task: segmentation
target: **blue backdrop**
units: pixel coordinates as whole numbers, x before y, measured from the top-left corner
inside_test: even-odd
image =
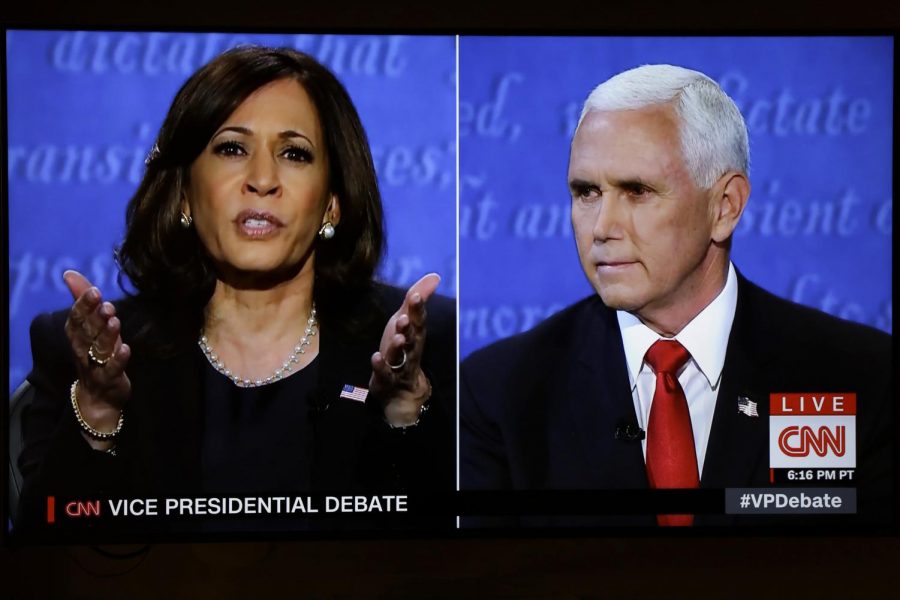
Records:
[[[595,86],[616,73],[646,63],[669,63],[700,70],[718,81],[742,111],[750,129],[752,195],[733,242],[733,261],[750,279],[781,296],[891,332],[891,299],[893,44],[890,38],[632,38],[462,37],[459,42],[460,104],[460,349],[463,356],[492,341],[527,329],[558,309],[593,292],[581,270],[571,232],[566,176],[569,145],[584,99]]]
[[[31,369],[28,327],[36,313],[70,306],[72,300],[60,277],[64,269],[77,268],[110,296],[117,296],[112,248],[122,237],[126,204],[142,175],[146,157],[174,94],[187,77],[220,52],[243,43],[293,47],[313,55],[331,69],[349,89],[369,136],[385,205],[389,249],[380,271],[382,279],[405,287],[427,272],[437,271],[444,277],[438,292],[453,296],[456,290],[455,165],[456,141],[455,118],[455,41],[453,37],[309,35],[9,31],[7,36],[8,116],[10,387],[14,388]]]
[[[891,332],[891,284],[893,43],[889,38],[495,38],[462,36],[459,49],[460,223],[460,328],[461,354],[534,325],[540,319],[591,291],[579,267],[570,229],[566,173],[569,143],[583,99],[595,85],[619,71],[644,63],[667,62],[702,70],[720,82],[741,108],[750,128],[753,194],[735,238],[734,261],[748,277],[781,295]],[[35,314],[70,303],[60,275],[67,268],[79,268],[108,293],[115,283],[111,249],[121,236],[125,204],[143,171],[143,161],[173,95],[187,76],[224,49],[246,42],[292,46],[318,57],[347,84],[369,133],[387,211],[389,251],[381,272],[386,280],[405,286],[432,269],[444,275],[441,293],[456,294],[454,239],[455,81],[453,37],[55,32],[12,31],[7,34],[8,118],[10,385],[15,386],[31,368],[26,328]]]

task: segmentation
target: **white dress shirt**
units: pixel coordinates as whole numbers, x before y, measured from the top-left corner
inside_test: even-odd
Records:
[[[684,391],[690,414],[699,472],[702,477],[705,454],[714,413],[728,341],[735,313],[738,292],[736,275],[733,264],[729,263],[728,273],[724,287],[717,297],[692,320],[673,338],[664,338],[642,323],[639,318],[625,311],[616,311],[623,342],[627,367],[634,405],[639,427],[646,432],[657,379],[653,371],[644,361],[644,357],[652,344],[661,339],[674,339],[687,349],[691,357],[678,375],[678,379]],[[642,442],[643,453],[646,461],[646,437]]]

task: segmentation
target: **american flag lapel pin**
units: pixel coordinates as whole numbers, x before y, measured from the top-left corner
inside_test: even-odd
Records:
[[[346,398],[352,400],[363,402],[365,401],[368,394],[368,389],[347,384],[342,387],[340,394],[340,398]]]
[[[750,417],[759,417],[757,403],[753,401],[748,397],[743,395],[738,397],[737,406],[738,412]]]

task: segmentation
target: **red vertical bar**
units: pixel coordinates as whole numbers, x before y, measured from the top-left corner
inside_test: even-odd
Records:
[[[55,496],[47,496],[47,523],[50,524],[55,523]]]
[[[775,482],[775,476],[774,469],[772,468],[770,468],[770,483],[774,484]]]

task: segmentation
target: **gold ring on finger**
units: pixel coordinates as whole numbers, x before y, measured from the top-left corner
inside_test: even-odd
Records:
[[[93,343],[89,348],[88,354],[90,362],[94,365],[99,366],[103,366],[107,364],[112,357],[112,353],[109,356],[103,357],[98,356],[99,352],[94,349]]]

